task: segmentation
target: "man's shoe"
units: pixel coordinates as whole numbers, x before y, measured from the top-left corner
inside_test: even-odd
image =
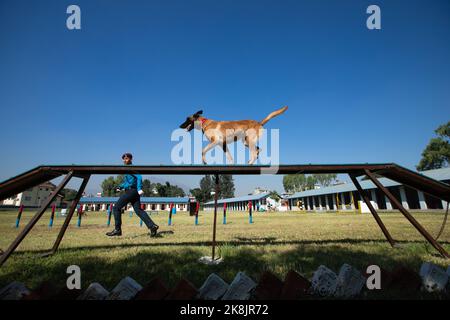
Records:
[[[151,231],[150,236],[152,236],[152,237],[157,235],[157,230],[160,228],[158,227],[160,226],[156,225],[154,226],[149,230]]]
[[[108,236],[120,236],[122,235],[122,231],[119,229],[120,230],[116,229],[115,229],[112,231],[105,234]]]

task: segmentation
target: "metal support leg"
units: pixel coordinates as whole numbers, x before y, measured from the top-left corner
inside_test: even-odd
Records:
[[[217,212],[217,203],[219,188],[219,177],[217,173],[215,176],[215,185],[214,204],[214,213],[213,230],[212,249],[212,259],[214,262],[215,256],[216,236],[216,232]]]
[[[365,173],[370,179],[389,199],[399,210],[407,219],[432,246],[438,251],[439,251],[442,256],[446,258],[450,258],[449,254],[446,251],[423,227],[402,205],[389,191],[389,190],[382,185],[378,180],[373,173],[366,169],[365,168]]]
[[[7,250],[0,257],[0,267],[4,263],[27,235],[42,216],[45,212],[49,205],[53,202],[56,197],[62,190],[70,180],[74,172],[69,172],[62,181],[57,187],[46,201],[39,210],[25,227],[11,244]]]
[[[69,225],[75,211],[77,207],[79,201],[82,195],[89,180],[90,176],[86,176],[83,180],[81,185],[80,186],[75,198],[72,202],[71,207],[66,217],[62,227],[61,228],[57,238],[52,248],[49,252],[42,255],[43,256],[48,256],[52,255],[57,251],[60,244]]]
[[[367,194],[362,188],[356,177],[350,174],[351,175],[349,175],[353,183],[357,189],[359,193],[365,202],[383,233],[390,244],[393,248],[395,246],[395,242],[393,239],[385,226],[382,221],[374,207],[373,207]]]

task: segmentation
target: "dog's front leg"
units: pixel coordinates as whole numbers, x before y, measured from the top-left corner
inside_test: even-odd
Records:
[[[229,164],[233,164],[233,162],[234,162],[230,152],[228,148],[226,143],[224,141],[223,146],[223,150],[226,155],[228,163]]]
[[[210,142],[202,151],[202,160],[203,164],[207,164],[205,157],[206,152],[207,152],[217,145],[217,142]]]

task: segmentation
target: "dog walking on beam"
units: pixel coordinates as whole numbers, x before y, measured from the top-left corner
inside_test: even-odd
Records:
[[[233,163],[233,159],[228,149],[227,144],[241,140],[246,147],[250,149],[250,157],[249,164],[253,164],[257,159],[260,152],[260,148],[257,145],[258,140],[262,134],[263,125],[267,123],[271,119],[285,112],[289,108],[286,106],[274,111],[261,121],[251,120],[223,121],[218,121],[202,117],[203,111],[201,110],[192,115],[187,117],[185,122],[180,125],[180,128],[190,131],[195,128],[202,131],[210,143],[202,150],[202,160],[204,164],[206,164],[205,155],[207,152],[216,146],[221,146],[226,155],[228,163]]]

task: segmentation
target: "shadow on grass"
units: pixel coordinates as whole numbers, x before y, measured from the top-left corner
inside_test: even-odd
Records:
[[[379,239],[356,239],[352,238],[334,239],[312,240],[285,240],[279,241],[274,237],[235,237],[236,240],[222,241],[216,241],[217,246],[225,245],[238,247],[243,246],[265,245],[269,246],[292,245],[341,245],[346,244],[350,245],[373,244],[385,244],[389,247],[387,240]],[[111,249],[130,248],[165,247],[207,247],[212,245],[212,241],[160,242],[152,243],[115,243],[108,244],[62,248],[57,252],[66,252],[82,250]],[[425,240],[396,240],[400,250],[408,245],[418,244],[429,245]],[[49,251],[45,249],[40,250],[25,250],[15,253],[18,254],[43,253]],[[147,234],[124,238],[119,237],[112,239],[112,242],[118,241],[125,239],[148,238]],[[157,236],[151,238],[163,239],[165,234],[173,234],[173,231],[168,231],[164,232],[160,232]],[[450,242],[440,241],[440,245],[450,245]]]
[[[337,272],[343,263],[348,263],[362,271],[370,264],[376,264],[388,270],[400,264],[407,265],[416,270],[421,263],[419,255],[409,255],[405,256],[387,255],[382,252],[366,252],[336,246],[322,247],[299,245],[286,251],[268,253],[261,249],[243,248],[235,248],[229,251],[227,246],[222,251],[224,260],[221,264],[210,266],[199,263],[198,259],[204,255],[204,251],[198,249],[184,248],[170,252],[154,252],[147,250],[142,250],[138,252],[129,252],[112,260],[105,256],[97,255],[95,251],[87,255],[84,250],[65,250],[54,256],[44,259],[11,259],[2,269],[0,275],[0,288],[12,281],[21,281],[31,288],[35,288],[44,281],[49,281],[59,287],[63,287],[68,276],[65,271],[70,264],[78,265],[81,269],[83,290],[92,282],[99,282],[110,291],[124,276],[129,276],[144,285],[156,277],[160,277],[172,289],[181,278],[186,278],[199,288],[210,273],[214,272],[223,278],[228,284],[232,281],[237,272],[243,271],[258,282],[261,273],[268,270],[276,274],[282,279],[289,270],[293,269],[310,278],[319,265],[323,264]],[[384,297],[379,293],[376,297]]]

